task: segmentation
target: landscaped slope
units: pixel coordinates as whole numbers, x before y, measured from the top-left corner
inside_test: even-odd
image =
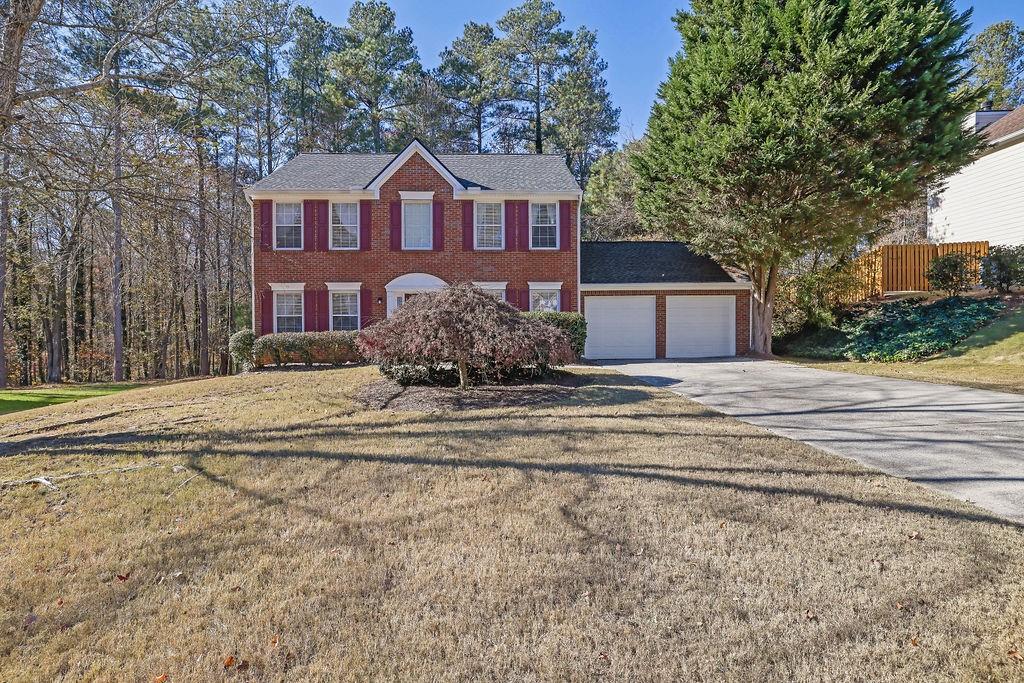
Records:
[[[35,388],[31,387],[0,390],[0,414],[4,414],[34,408],[42,407],[105,395],[137,387],[133,384],[87,384],[81,385],[69,384],[67,385],[53,385]]]
[[[810,366],[825,369],[970,386],[1011,392],[1024,393],[1024,308],[1020,308],[979,330],[959,344],[932,359],[914,363],[823,362],[796,358],[788,359]]]
[[[0,419],[2,479],[48,476],[59,488],[24,485],[0,491],[0,680],[106,679],[183,681],[231,678],[270,680],[402,679],[673,680],[1019,680],[1023,675],[1024,531],[978,509],[776,436],[614,374],[593,371],[591,382],[557,404],[436,414],[366,410],[350,397],[377,374],[371,367],[314,372],[270,372],[152,388]],[[59,473],[108,471],[85,478],[57,480]]]

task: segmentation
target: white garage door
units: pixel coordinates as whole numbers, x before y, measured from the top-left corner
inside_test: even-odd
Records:
[[[593,359],[641,359],[654,358],[656,354],[655,296],[592,296],[585,298],[585,316],[587,323],[587,335],[584,356]]]
[[[716,296],[694,295],[690,296],[666,296],[666,357],[671,358],[691,358],[733,356],[736,352],[735,296]]]

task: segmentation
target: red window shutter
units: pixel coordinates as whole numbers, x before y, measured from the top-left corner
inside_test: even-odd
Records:
[[[565,286],[561,286],[560,292],[559,311],[572,311],[571,293],[569,288]]]
[[[518,307],[518,297],[517,290],[510,286],[506,287],[505,297],[505,301],[513,306]]]
[[[432,222],[433,236],[433,251],[444,251],[444,236],[445,232],[444,213],[444,203],[441,201],[433,201],[433,218]]]
[[[461,201],[463,237],[463,251],[472,251],[474,248],[474,202],[470,200]]]
[[[273,202],[270,200],[257,200],[254,207],[254,211],[257,212],[256,218],[256,222],[258,233],[258,242],[262,251],[268,251],[272,249],[273,241]]]
[[[312,251],[316,250],[315,237],[316,231],[314,211],[316,202],[309,200],[302,201],[302,219],[303,241],[303,251]]]
[[[505,240],[505,246],[507,251],[514,251],[517,249],[516,206],[516,202],[507,199],[504,203],[504,210],[505,218],[504,222]]]
[[[530,215],[529,202],[525,200],[515,202],[517,205],[516,211],[517,215],[518,235],[518,246],[520,251],[530,251]]]
[[[372,310],[373,302],[371,289],[366,287],[361,287],[360,292],[360,328],[366,328],[372,319]]]
[[[316,291],[306,288],[304,291],[303,302],[304,306],[303,325],[302,330],[305,332],[317,331],[316,302]]]
[[[389,207],[390,229],[390,251],[401,251],[401,230],[402,208],[400,201],[391,201]]]
[[[274,329],[273,316],[273,294],[271,288],[264,288],[261,293],[260,301],[261,313],[261,327],[259,331],[260,335],[273,333]]]
[[[319,251],[328,251],[330,246],[329,238],[330,220],[330,203],[326,200],[320,200],[315,203],[316,208],[315,212],[316,216],[316,249]]]
[[[530,311],[530,292],[528,288],[524,288],[519,291],[520,303],[520,309],[523,311]]]
[[[359,238],[360,250],[367,251],[371,250],[372,220],[372,200],[360,200],[359,205],[360,236]]]
[[[316,291],[318,316],[318,324],[317,329],[321,331],[329,331],[331,328],[331,316],[330,318],[331,309],[330,292],[326,289]]]
[[[572,201],[561,200],[559,203],[559,246],[561,251],[568,251],[571,249],[570,240],[570,233],[572,205]]]

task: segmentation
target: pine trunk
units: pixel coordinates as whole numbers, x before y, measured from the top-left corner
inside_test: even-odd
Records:
[[[119,382],[124,380],[124,354],[123,347],[124,339],[122,290],[123,268],[123,227],[122,218],[123,211],[121,193],[123,132],[122,127],[122,105],[118,79],[116,75],[113,81],[114,94],[113,99],[114,114],[113,129],[113,190],[110,194],[113,222],[111,299],[112,309],[113,355],[113,381]]]
[[[4,332],[5,332],[5,317],[7,252],[6,247],[11,224],[10,213],[10,189],[6,181],[7,174],[9,170],[9,153],[4,151],[2,163],[3,178],[0,182],[0,389],[7,387],[7,368]]]

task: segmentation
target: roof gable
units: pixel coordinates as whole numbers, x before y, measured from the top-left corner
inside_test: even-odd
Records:
[[[371,180],[366,185],[364,189],[378,192],[385,182],[407,162],[413,155],[418,154],[456,190],[464,190],[465,187],[437,157],[416,138],[402,151],[398,154]]]

